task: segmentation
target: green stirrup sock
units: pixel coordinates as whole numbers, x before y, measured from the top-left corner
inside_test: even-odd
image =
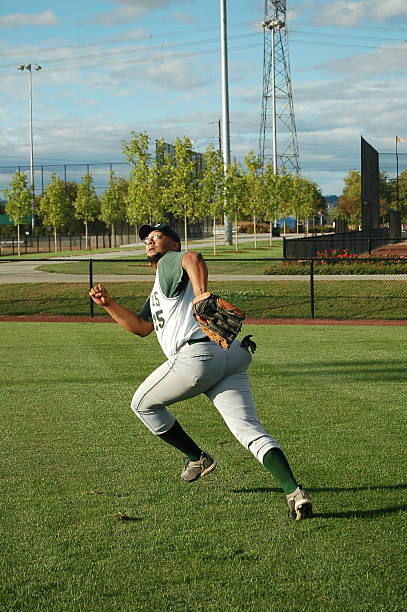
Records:
[[[293,492],[298,486],[287,460],[283,452],[280,448],[271,448],[265,455],[263,459],[263,465],[274,477],[279,483],[283,489],[286,495]]]
[[[185,454],[190,460],[195,461],[199,460],[202,452],[200,448],[196,444],[186,433],[178,422],[176,420],[171,429],[163,434],[157,436],[162,439]]]

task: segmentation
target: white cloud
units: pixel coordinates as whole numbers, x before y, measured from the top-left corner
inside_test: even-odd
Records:
[[[403,0],[386,0],[385,2],[376,0],[373,4],[373,15],[378,21],[400,16],[407,17],[407,3]]]
[[[355,82],[351,79],[340,82],[313,81],[296,88],[295,106],[297,130],[314,141],[317,134],[325,134],[326,143],[335,143],[341,146],[348,145],[362,133],[369,134],[377,138],[389,139],[392,134],[397,132],[398,126],[407,124],[407,109],[405,105],[405,101],[407,94],[407,83],[374,81],[366,82]]]
[[[41,13],[34,14],[22,13],[8,14],[0,17],[0,27],[7,29],[14,29],[25,26],[53,26],[61,23],[52,10],[48,9]]]
[[[100,23],[110,25],[115,25],[127,23],[141,19],[146,14],[155,10],[168,9],[173,4],[173,0],[150,0],[147,2],[144,0],[113,0],[117,7],[111,12],[97,15],[97,21]]]
[[[137,39],[141,39],[146,38],[146,36],[145,31],[141,28],[136,28],[131,30],[130,30],[124,35],[123,36],[123,40],[125,41],[128,39],[132,39],[136,38]]]
[[[407,66],[406,60],[407,54],[407,47],[405,43],[391,47],[391,51],[388,47],[375,50],[369,53],[357,54],[350,56],[345,59],[341,58],[328,60],[316,67],[318,69],[323,69],[330,73],[335,73],[353,75],[358,78],[363,78],[371,76],[397,74],[405,73]]]
[[[152,64],[146,71],[146,77],[163,89],[170,88],[171,90],[184,91],[189,91],[196,88],[204,86],[208,79],[203,77],[191,66],[179,60],[174,60],[158,64]]]
[[[407,3],[403,0],[373,0],[357,0],[353,1],[345,0],[335,0],[332,2],[324,5],[318,9],[318,20],[322,22],[351,26],[359,24],[369,19],[380,22],[387,21],[394,18],[407,16]]]
[[[137,82],[138,89],[141,81],[144,91],[153,88],[162,93],[169,91],[189,92],[198,88],[205,86],[209,81],[211,77],[206,75],[204,71],[197,71],[194,65],[178,59],[170,60],[160,62],[148,61],[139,64],[134,63],[129,70],[129,67],[110,70],[109,77],[115,83],[116,87],[129,81]],[[106,86],[106,75],[104,78],[104,86]]]
[[[171,19],[175,21],[183,23],[188,25],[191,24],[198,23],[198,19],[193,15],[189,13],[180,12],[176,12],[171,15]]]
[[[318,11],[318,19],[322,22],[332,23],[351,26],[360,23],[365,17],[367,9],[367,4],[365,0],[359,0],[355,2],[350,2],[347,0],[335,0],[335,1],[327,5],[322,6]]]

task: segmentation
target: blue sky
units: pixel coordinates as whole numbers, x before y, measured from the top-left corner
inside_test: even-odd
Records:
[[[222,114],[220,59],[220,0],[149,0],[72,0],[65,2],[3,0],[0,9],[0,167],[29,164],[29,138],[28,75],[17,70],[19,64],[40,64],[43,70],[33,73],[33,115],[35,164],[123,162],[122,141],[129,140],[131,131],[147,131],[152,141],[161,137],[172,143],[176,137],[189,136],[194,142],[194,148],[203,152],[209,142],[218,143],[218,120]],[[407,151],[407,0],[287,0],[288,30],[294,107],[302,174],[318,183],[325,195],[341,192],[348,169],[360,169],[360,135],[382,153],[389,153],[380,158],[393,173],[395,140],[396,134],[406,140],[398,146],[402,158]],[[231,156],[241,162],[249,150],[258,150],[262,95],[264,2],[249,0],[228,0],[227,5],[228,26]]]

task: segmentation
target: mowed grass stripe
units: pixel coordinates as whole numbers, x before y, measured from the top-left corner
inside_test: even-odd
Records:
[[[131,397],[138,384],[164,359],[155,338],[137,339],[115,325],[42,323],[0,323],[2,349],[1,488],[1,545],[0,604],[3,609],[102,610],[322,610],[402,610],[405,602],[406,507],[406,328],[311,326],[247,326],[259,345],[250,370],[254,396],[263,425],[281,442],[296,474],[313,495],[315,518],[299,524],[288,519],[285,499],[278,486],[250,454],[237,443],[207,398],[200,397],[172,408],[186,430],[220,462],[213,474],[190,486],[180,481],[181,455],[150,434],[130,410]]]
[[[333,277],[329,280],[316,279],[314,287],[314,317],[324,319],[384,319],[405,320],[407,311],[407,284],[398,280],[368,279],[343,280]],[[209,289],[242,308],[249,318],[311,318],[310,281],[301,279],[268,281],[246,280],[233,280],[225,277],[225,281],[210,281]],[[90,311],[88,292],[89,283],[32,283],[0,284],[0,315],[36,315],[40,314],[61,315],[88,315]],[[123,305],[131,310],[139,312],[147,299],[153,283],[151,278],[151,284],[147,282],[111,282],[105,283],[112,296]],[[94,305],[94,314],[104,315],[104,310]],[[99,282],[100,278],[95,274],[94,283]]]

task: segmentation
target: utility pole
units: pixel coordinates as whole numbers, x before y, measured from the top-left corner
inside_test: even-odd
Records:
[[[221,130],[221,120],[219,117],[218,122],[218,136],[219,150],[221,153],[222,149]]]
[[[225,175],[230,164],[230,143],[229,120],[229,104],[228,81],[228,68],[227,45],[227,27],[226,0],[220,0],[221,39],[221,67],[222,89],[222,105],[223,149],[223,159]],[[224,215],[224,241],[226,245],[232,245],[232,225],[230,220]]]
[[[29,102],[30,124],[30,171],[32,199],[32,205],[31,203],[32,213],[31,223],[32,229],[32,234],[34,237],[35,231],[35,197],[34,174],[34,166],[33,143],[33,124],[32,101],[32,65],[30,64],[18,66],[18,70],[22,71],[27,70],[29,73]],[[38,64],[34,66],[35,71],[38,71],[42,69]]]

